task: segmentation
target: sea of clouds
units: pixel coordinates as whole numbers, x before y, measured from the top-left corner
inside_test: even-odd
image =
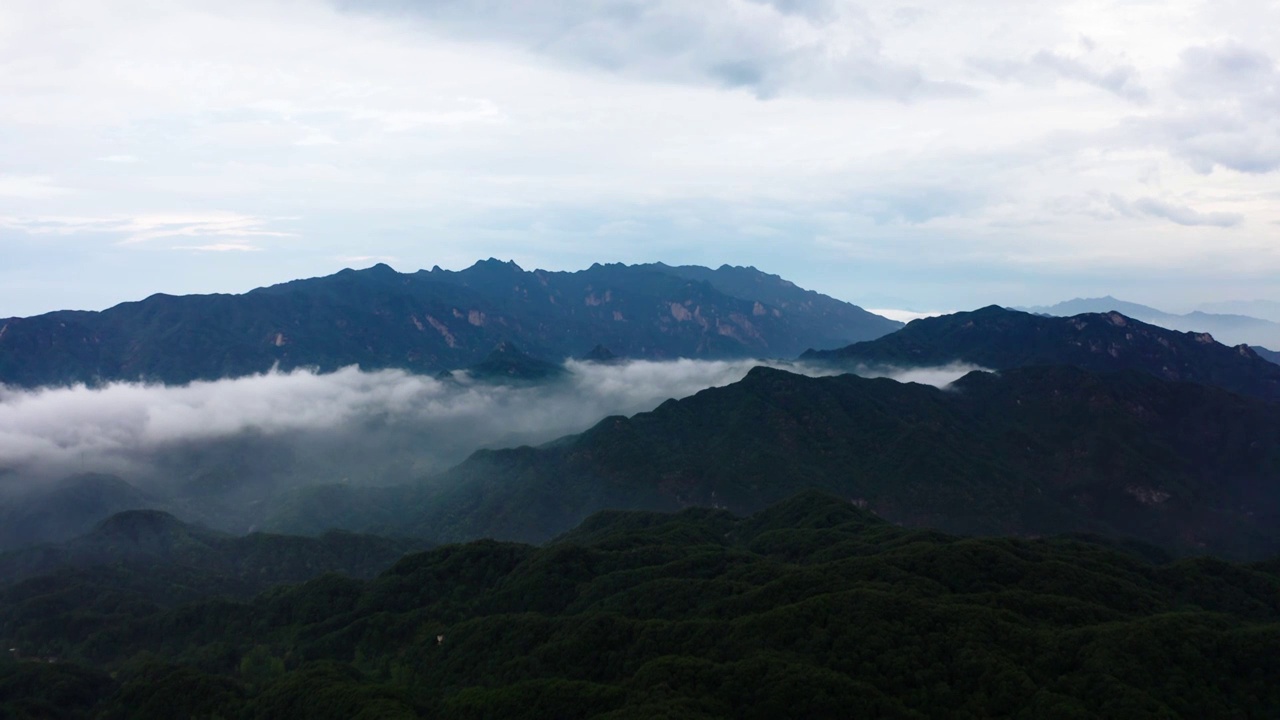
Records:
[[[589,428],[604,417],[648,411],[669,398],[679,398],[741,380],[751,368],[762,364],[812,376],[834,374],[832,367],[747,360],[711,361],[686,359],[666,362],[643,361],[603,364],[567,361],[564,380],[539,385],[517,386],[446,380],[394,370],[368,372],[352,367],[325,374],[301,370],[171,386],[119,382],[96,388],[80,386],[28,390],[0,387],[0,470],[15,482],[26,484],[83,472],[115,473],[137,484],[152,486],[239,474],[246,483],[258,476],[288,477],[293,484],[340,481],[386,484],[408,481],[459,462],[477,449],[542,443]],[[876,374],[900,380],[944,386],[974,368],[960,365]]]

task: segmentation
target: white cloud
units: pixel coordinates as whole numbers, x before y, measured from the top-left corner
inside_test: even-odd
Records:
[[[516,387],[448,382],[398,371],[363,372],[354,367],[327,374],[298,371],[176,386],[116,383],[92,390],[83,386],[29,390],[0,389],[0,467],[27,477],[87,470],[123,472],[136,479],[166,482],[155,465],[165,453],[180,453],[193,447],[251,436],[275,443],[273,454],[281,458],[306,457],[307,467],[317,467],[316,482],[357,474],[359,466],[382,467],[390,455],[411,457],[414,468],[440,468],[460,461],[477,448],[544,442],[586,429],[607,415],[645,412],[667,399],[738,381],[758,362],[668,361],[618,364],[565,363],[570,375],[564,382],[538,387]],[[974,368],[958,367],[908,370],[896,376],[908,381],[945,385]],[[833,369],[796,364],[774,366],[811,375],[833,374]],[[187,466],[182,473],[197,475],[203,468]],[[407,480],[402,478],[369,478],[373,481]]]
[[[886,308],[871,309],[867,308],[869,312],[894,320],[906,323],[914,320],[928,318],[946,314],[951,311],[929,312],[924,312],[900,309]]]

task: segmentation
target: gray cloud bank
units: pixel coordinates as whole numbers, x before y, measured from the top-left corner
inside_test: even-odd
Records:
[[[489,3],[476,0],[419,1],[415,0],[339,0],[337,6],[349,11],[387,13],[419,19],[451,36],[511,43],[535,54],[550,57],[560,62],[642,79],[747,89],[762,98],[786,94],[817,95],[860,95],[905,100],[927,97],[968,95],[972,90],[960,84],[929,79],[917,65],[892,60],[883,53],[881,33],[863,10],[827,0],[716,0],[704,3],[674,2],[670,0],[571,0],[554,4]]]
[[[568,362],[565,382],[525,387],[456,383],[395,371],[363,372],[353,366],[330,374],[296,371],[172,387],[119,383],[92,390],[83,386],[29,391],[0,388],[0,466],[14,482],[31,483],[81,472],[113,472],[154,491],[183,495],[340,481],[376,484],[402,483],[458,462],[477,449],[539,443],[584,430],[606,416],[647,411],[667,399],[738,381],[754,366],[764,364],[810,375],[832,374],[832,369],[783,363],[678,360],[671,362],[639,361],[615,365]],[[945,386],[973,367],[904,370],[897,379]]]

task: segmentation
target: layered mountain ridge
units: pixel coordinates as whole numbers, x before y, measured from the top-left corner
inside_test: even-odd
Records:
[[[1141,372],[1095,373],[1071,367],[1030,367],[967,375],[948,389],[851,375],[814,378],[761,367],[734,385],[710,389],[632,417],[609,417],[587,432],[541,447],[479,452],[459,466],[420,485],[393,489],[343,488],[321,525],[363,530],[381,527],[448,542],[486,536],[537,543],[568,529],[594,511],[611,508],[673,510],[690,506],[719,507],[749,513],[800,490],[815,488],[853,500],[894,522],[961,533],[1035,535],[1081,531],[1137,539],[1180,553],[1197,552],[1256,558],[1280,551],[1280,404],[1238,396],[1211,386],[1161,380]],[[306,530],[291,525],[287,514],[275,520],[283,532]]]
[[[800,490],[815,488],[857,500],[894,522],[961,533],[1035,535],[1076,531],[1136,539],[1177,552],[1259,558],[1280,548],[1280,403],[1272,401],[1278,368],[1245,347],[1227,348],[1203,334],[1178,333],[1113,314],[1049,318],[994,307],[914,322],[892,335],[805,358],[846,368],[927,366],[963,362],[999,371],[970,373],[946,389],[850,375],[813,378],[761,367],[736,384],[710,389],[631,417],[608,417],[589,430],[540,447],[482,451],[447,472],[384,487],[302,484],[263,499],[245,520],[277,532],[319,535],[329,528],[420,537],[439,542],[491,537],[540,543],[602,509],[674,510],[690,506],[722,507],[746,514]],[[74,517],[82,525],[128,505],[172,510],[187,518],[208,503],[139,497],[124,481],[97,479]],[[549,368],[507,343],[476,367],[508,381],[547,382]],[[10,508],[17,529],[21,517],[50,517],[57,502]],[[58,541],[73,534],[69,525],[60,535],[36,535]],[[607,363],[612,354],[599,346],[592,354]]]

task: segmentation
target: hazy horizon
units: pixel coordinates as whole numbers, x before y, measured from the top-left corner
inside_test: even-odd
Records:
[[[1120,291],[1095,294],[1063,296],[1044,302],[1018,304],[999,302],[970,306],[937,306],[919,302],[904,302],[897,306],[878,307],[850,298],[831,296],[835,299],[857,305],[868,311],[899,322],[973,310],[993,304],[1014,309],[1048,307],[1074,300],[1103,298],[1109,296],[1125,302],[1149,306],[1154,309],[1173,314],[1184,314],[1198,311],[1210,313],[1245,315],[1265,319],[1280,308],[1280,301],[1255,298],[1227,297],[1191,304],[1186,303],[1166,305],[1143,301]],[[133,288],[134,293],[118,300],[92,306],[53,306],[43,310],[22,314],[0,312],[0,318],[28,317],[65,310],[99,312],[123,303],[139,301],[156,294],[243,294],[253,290],[316,276],[282,278],[260,285],[185,293],[168,293],[164,291]],[[431,267],[416,268],[397,267],[395,263],[380,260],[375,263],[337,268],[332,274],[346,269],[365,270],[376,264],[386,264],[398,272],[411,274]],[[591,265],[581,267],[563,268],[541,267],[521,267],[525,271],[574,272],[585,270]],[[478,258],[474,261],[455,267],[441,268],[452,271],[463,270],[486,258]],[[705,267],[714,268],[734,263],[709,263]],[[633,264],[660,263],[664,260],[657,259]],[[767,268],[757,267],[762,272],[778,275]],[[802,289],[822,291],[797,283]],[[505,262],[510,259],[496,258]],[[784,275],[783,279],[792,280]]]

